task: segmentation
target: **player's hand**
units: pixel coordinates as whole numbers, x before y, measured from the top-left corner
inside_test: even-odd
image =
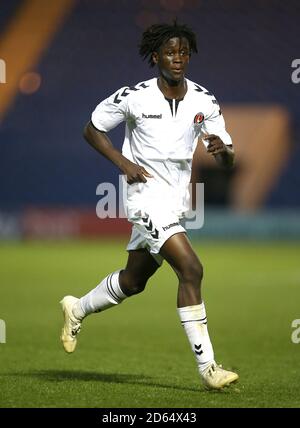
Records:
[[[207,152],[212,154],[214,155],[227,152],[227,148],[225,144],[223,142],[220,137],[213,134],[203,134],[201,138],[209,143],[206,149],[207,149]]]
[[[134,163],[130,161],[128,161],[123,169],[124,174],[127,176],[127,183],[130,184],[137,183],[141,182],[146,183],[147,181],[145,177],[149,178],[153,178],[153,176],[147,172],[145,168]]]

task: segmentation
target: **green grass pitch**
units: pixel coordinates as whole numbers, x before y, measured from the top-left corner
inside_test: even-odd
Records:
[[[225,367],[237,370],[241,378],[237,384],[220,392],[206,392],[200,383],[194,358],[176,312],[177,279],[166,263],[150,281],[145,292],[126,301],[118,307],[89,317],[84,321],[76,352],[69,355],[63,351],[59,338],[62,322],[59,300],[66,294],[83,295],[111,271],[123,267],[126,260],[125,241],[95,241],[91,242],[44,242],[4,243],[0,244],[0,318],[6,322],[6,343],[0,343],[0,407],[96,407],[100,408],[179,407],[300,407],[300,345],[292,342],[292,321],[300,318],[300,252],[298,243],[198,242],[194,246],[205,267],[203,293],[208,315],[208,325],[217,361]]]

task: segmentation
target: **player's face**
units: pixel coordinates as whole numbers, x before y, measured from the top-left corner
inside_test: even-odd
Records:
[[[167,81],[178,82],[183,81],[185,73],[190,57],[190,50],[188,40],[185,38],[181,38],[175,37],[170,39],[161,46],[158,52],[154,52],[153,57],[153,61],[157,64],[161,74]]]

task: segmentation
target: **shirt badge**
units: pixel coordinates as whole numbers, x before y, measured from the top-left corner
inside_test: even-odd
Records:
[[[201,112],[200,112],[196,114],[194,118],[194,124],[198,124],[198,125],[202,123],[204,120],[204,114]]]

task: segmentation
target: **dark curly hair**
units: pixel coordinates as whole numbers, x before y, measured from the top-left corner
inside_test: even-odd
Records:
[[[153,52],[157,52],[161,46],[171,38],[176,37],[181,38],[179,39],[185,38],[188,40],[191,52],[197,53],[197,47],[196,36],[194,32],[189,28],[185,25],[179,25],[175,19],[172,25],[166,24],[154,24],[144,31],[141,42],[139,46],[139,53],[145,61],[148,57],[148,63],[152,68],[155,64],[153,61],[152,56]]]

